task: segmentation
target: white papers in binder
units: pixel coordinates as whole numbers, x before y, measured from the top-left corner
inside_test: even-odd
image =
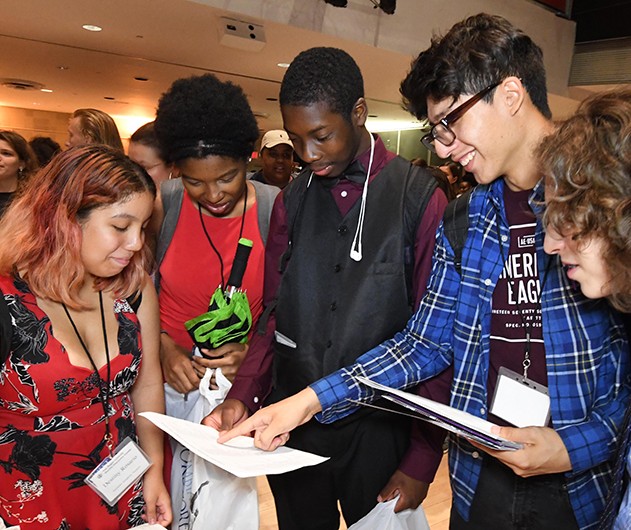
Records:
[[[415,394],[392,388],[382,385],[362,376],[356,376],[357,381],[378,391],[382,397],[395,403],[410,412],[413,416],[437,425],[460,436],[470,439],[492,449],[501,450],[515,450],[523,448],[522,444],[508,440],[492,433],[491,429],[495,424],[466,412]],[[385,409],[394,412],[402,412],[390,409]],[[372,405],[363,403],[361,405]]]

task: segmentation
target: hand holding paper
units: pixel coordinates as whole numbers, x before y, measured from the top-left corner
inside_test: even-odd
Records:
[[[252,438],[242,436],[233,438],[230,443],[225,445],[218,443],[218,432],[210,427],[152,412],[146,412],[140,414],[153,423],[198,456],[239,477],[245,478],[271,474],[279,474],[326,461],[328,458],[297,450],[283,447],[273,453],[261,451],[255,448]]]
[[[471,442],[475,446],[496,458],[512,469],[515,474],[524,478],[546,474],[566,472],[572,470],[572,464],[567,450],[559,434],[551,428],[545,427],[536,427],[516,428],[494,426],[493,432],[503,438],[520,444],[524,449],[512,452],[493,450],[479,443]]]
[[[289,432],[298,426],[305,423],[321,410],[320,403],[314,391],[308,387],[300,392],[279,402],[262,409],[230,431],[220,434],[219,443],[225,443],[237,436],[242,436],[254,432],[254,446],[267,451],[273,451],[278,447],[285,444],[289,438]]]

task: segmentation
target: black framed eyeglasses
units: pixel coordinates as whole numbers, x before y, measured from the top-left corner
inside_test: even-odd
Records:
[[[502,81],[499,81],[487,87],[475,95],[452,111],[433,125],[428,134],[425,135],[420,139],[424,146],[435,153],[435,140],[439,141],[442,145],[447,146],[451,145],[455,141],[456,136],[450,126],[463,116],[466,112],[482,99],[490,92],[498,86]]]

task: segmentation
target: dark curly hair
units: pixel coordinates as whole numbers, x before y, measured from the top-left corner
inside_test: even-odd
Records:
[[[357,64],[349,54],[339,48],[321,47],[315,47],[302,52],[294,59],[286,72],[281,85],[279,99],[281,106],[285,105],[306,106],[322,102],[326,103],[332,111],[342,116],[350,123],[354,106],[358,99],[364,97],[364,86],[362,74]]]
[[[51,158],[62,150],[60,144],[50,137],[36,136],[28,142],[36,156],[40,167],[44,167],[51,159]]]
[[[563,122],[553,134],[543,140],[538,150],[538,158],[541,169],[547,180],[545,223],[563,236],[571,236],[579,241],[588,241],[593,235],[604,240],[603,259],[609,271],[611,292],[615,293],[608,298],[619,311],[631,312],[631,89],[593,95],[583,102],[574,116]]]
[[[428,49],[420,53],[412,63],[411,70],[401,84],[400,90],[407,110],[421,120],[427,118],[427,98],[439,101],[448,98],[457,99],[462,95],[473,95],[511,75],[520,78],[534,105],[545,118],[552,118],[547,98],[546,80],[542,49],[534,43],[529,36],[502,17],[482,13],[470,17],[456,24],[443,36],[434,36]],[[483,98],[488,102],[492,101],[494,90]]]
[[[247,159],[252,153],[259,134],[257,123],[243,90],[238,86],[230,82],[222,82],[211,74],[176,80],[172,85],[161,97],[158,105],[154,128],[167,159],[177,162],[186,158],[204,158],[211,155],[227,156],[236,159]]]

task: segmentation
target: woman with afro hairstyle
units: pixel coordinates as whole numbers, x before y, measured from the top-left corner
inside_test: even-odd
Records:
[[[175,164],[181,178],[163,182],[155,213],[160,227],[156,252],[161,328],[161,358],[164,377],[171,389],[167,388],[167,407],[185,399],[194,403],[200,382],[207,368],[221,368],[222,374],[232,381],[246,353],[247,344],[227,343],[214,350],[201,349],[202,356],[192,354],[194,345],[184,326],[185,322],[207,311],[212,294],[220,285],[225,286],[231,270],[239,238],[244,237],[254,242],[241,287],[246,291],[254,322],[262,311],[265,241],[272,207],[278,188],[245,179],[247,164],[259,134],[257,123],[242,88],[209,74],[176,80],[159,101],[154,127],[165,156]],[[182,499],[173,498],[174,513],[179,514]],[[180,469],[173,469],[172,481],[181,481]]]

